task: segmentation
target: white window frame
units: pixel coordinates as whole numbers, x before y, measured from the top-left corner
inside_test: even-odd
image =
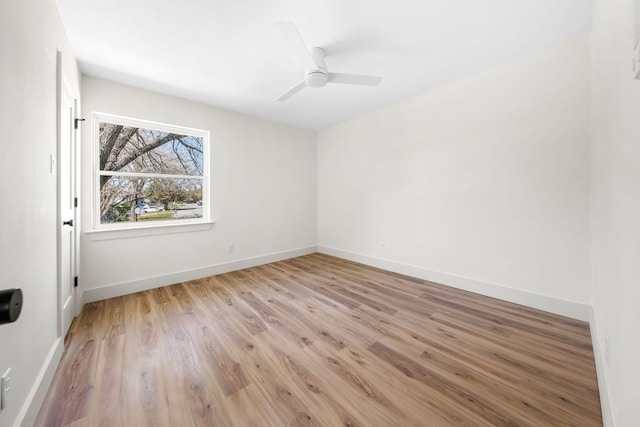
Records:
[[[121,116],[104,113],[94,112],[92,116],[93,179],[93,198],[92,209],[93,227],[88,233],[101,233],[91,237],[95,240],[171,233],[207,229],[211,227],[210,166],[210,136],[209,131]],[[184,175],[120,172],[100,171],[100,134],[99,125],[100,121],[125,126],[151,129],[166,132],[203,138],[203,171],[201,176],[196,176],[195,179],[202,177],[202,197],[203,207],[202,218],[191,219],[163,220],[144,222],[123,222],[102,224],[100,220],[100,176],[138,176],[142,175],[150,177],[194,179],[194,176]]]

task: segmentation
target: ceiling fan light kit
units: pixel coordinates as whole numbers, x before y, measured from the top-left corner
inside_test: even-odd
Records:
[[[308,87],[319,88],[325,86],[329,79],[328,74],[319,70],[310,70],[305,73],[305,81]]]
[[[319,88],[323,87],[328,83],[337,83],[376,86],[380,83],[382,77],[341,73],[332,73],[328,72],[324,59],[326,54],[325,50],[320,47],[315,47],[311,49],[307,48],[296,27],[292,22],[281,22],[278,25],[289,43],[292,49],[304,65],[311,67],[305,71],[303,80],[276,99],[278,101],[284,101],[295,94],[307,87]]]

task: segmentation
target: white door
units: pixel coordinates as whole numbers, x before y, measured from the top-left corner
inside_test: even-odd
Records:
[[[75,135],[74,128],[75,110],[74,106],[75,102],[69,86],[62,75],[59,54],[58,59],[59,106],[58,125],[58,147],[57,151],[58,161],[57,173],[58,213],[58,260],[59,264],[58,268],[59,322],[59,336],[64,337],[68,330],[75,315],[75,241],[75,194],[74,177]]]

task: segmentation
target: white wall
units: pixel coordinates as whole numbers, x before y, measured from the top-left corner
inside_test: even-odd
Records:
[[[82,83],[84,124],[83,179],[81,202],[85,232],[91,223],[92,171],[90,118],[93,111],[113,114],[206,130],[210,131],[211,149],[212,206],[215,223],[210,230],[184,233],[98,241],[83,232],[80,283],[86,301],[172,283],[271,260],[316,251],[316,132],[275,124],[256,118],[85,76]],[[234,244],[234,254],[227,254],[227,244]]]
[[[56,49],[63,51],[63,62],[73,90],[79,91],[78,75],[75,61],[68,46],[53,2],[49,0],[0,1],[0,121],[2,153],[0,157],[0,268],[1,276],[0,289],[20,287],[24,295],[23,311],[16,324],[0,325],[0,375],[8,368],[12,368],[12,385],[7,408],[0,413],[0,426],[18,425],[26,416],[25,425],[31,424],[40,404],[62,348],[57,336],[56,239],[56,176],[49,173],[49,155],[56,153]],[[38,386],[42,383],[43,387],[38,394]],[[33,401],[32,412],[27,411]]]
[[[597,339],[594,343],[598,359],[602,361],[599,371],[599,381],[606,391],[600,397],[611,406],[611,417],[607,425],[625,426],[640,426],[640,337],[640,80],[633,80],[631,69],[633,45],[633,2],[629,0],[599,0],[596,4],[595,17],[592,35],[592,77],[591,81],[592,101],[592,212],[593,306]],[[605,337],[610,339],[610,367],[606,363]]]
[[[590,301],[588,172],[589,168],[589,37],[583,34],[564,43],[395,104],[319,132],[318,141],[318,245],[322,251],[571,316],[586,320]],[[384,240],[386,248],[381,251],[379,242]]]

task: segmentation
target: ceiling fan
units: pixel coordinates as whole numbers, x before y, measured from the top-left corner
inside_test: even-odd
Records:
[[[324,86],[328,83],[335,83],[377,86],[383,77],[364,75],[328,72],[324,59],[326,54],[325,50],[319,47],[308,48],[299,33],[293,22],[282,22],[277,24],[290,44],[294,52],[300,60],[307,68],[304,74],[304,79],[275,100],[280,101],[284,101],[307,87],[319,88]]]

